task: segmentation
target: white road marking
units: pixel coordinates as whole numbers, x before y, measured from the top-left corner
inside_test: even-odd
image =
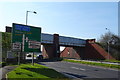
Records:
[[[85,71],[85,69],[81,68],[78,69]]]
[[[74,69],[78,69],[80,68],[74,67],[70,67]]]
[[[72,67],[70,68],[81,70],[85,71],[86,70],[82,68]]]

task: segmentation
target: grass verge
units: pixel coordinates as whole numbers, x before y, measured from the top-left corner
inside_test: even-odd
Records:
[[[49,68],[42,65],[36,64],[35,62],[34,66],[30,64],[22,64],[12,71],[7,74],[7,76],[8,80],[13,80],[17,78],[17,80],[21,79],[22,80],[27,80],[25,79],[31,80],[32,79],[37,80],[41,79],[39,80],[45,80],[43,79],[48,80],[48,79],[51,80],[57,80],[55,79],[62,80],[60,79],[64,80],[68,80],[69,79],[62,74],[54,70]]]
[[[6,66],[6,62],[0,62],[0,68]]]
[[[90,62],[81,61],[77,61],[73,60],[63,59],[63,61],[71,62],[84,64],[97,66],[101,66],[105,67],[110,68],[120,69],[120,66],[119,65],[107,64],[102,63]]]
[[[120,61],[118,60],[104,60],[102,61],[108,62],[119,63],[120,63]]]

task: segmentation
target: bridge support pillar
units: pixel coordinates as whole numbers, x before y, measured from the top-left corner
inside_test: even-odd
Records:
[[[55,57],[58,57],[56,58],[60,57],[60,52],[59,39],[59,34],[54,34],[54,38],[53,42],[54,50]]]
[[[49,45],[45,44],[47,45],[43,45],[43,52],[42,50],[43,54],[43,57],[48,58],[56,58],[60,57],[60,52],[59,39],[59,35],[58,34],[54,34],[53,40],[53,44]]]

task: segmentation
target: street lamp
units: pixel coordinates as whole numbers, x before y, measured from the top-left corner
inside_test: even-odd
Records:
[[[26,26],[27,24],[28,16],[28,12],[30,12],[36,14],[38,13],[34,11],[26,11]],[[25,34],[23,34],[23,43],[22,41],[23,49],[22,49],[24,52],[24,46]],[[32,63],[34,66],[34,51],[33,54],[32,59]],[[28,40],[28,39],[27,38],[27,40]]]
[[[26,26],[27,24],[28,16],[28,12],[35,13],[33,14],[37,14],[37,12],[33,11],[26,11]]]
[[[110,29],[106,28],[104,29],[108,30],[110,33]]]
[[[108,45],[108,61],[109,59],[109,46],[110,40],[107,41]],[[110,33],[110,29],[106,28],[104,29],[108,30]]]

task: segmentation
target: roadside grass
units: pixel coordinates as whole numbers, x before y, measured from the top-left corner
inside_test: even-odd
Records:
[[[120,60],[104,60],[102,61],[108,62],[119,63],[120,63]]]
[[[6,62],[0,62],[0,68],[6,66]]]
[[[62,74],[54,70],[49,68],[42,65],[36,64],[35,62],[34,66],[31,64],[22,64],[12,71],[7,74],[8,80],[18,79],[19,80],[19,79],[23,80],[30,79],[39,80],[40,79],[45,80],[43,79],[47,80],[49,79],[50,80],[57,80],[55,79],[60,80],[69,80],[69,78],[68,78]]]
[[[63,59],[63,61],[71,62],[84,64],[90,65],[99,66],[110,68],[120,69],[120,66],[119,65],[107,64],[102,63],[90,62],[81,61],[77,61],[73,60]]]

